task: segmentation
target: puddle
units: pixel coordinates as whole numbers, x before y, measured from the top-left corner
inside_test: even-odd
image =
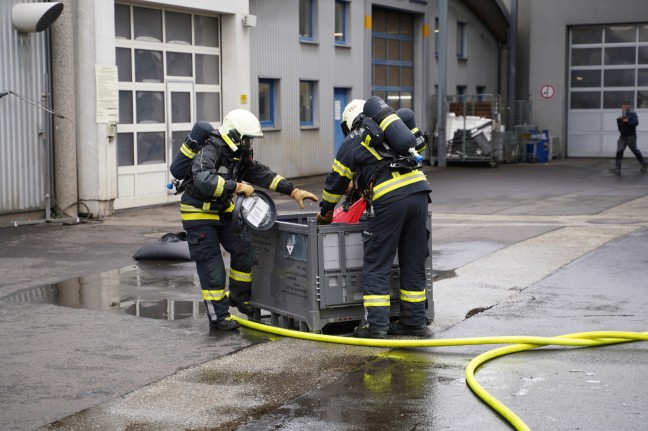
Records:
[[[193,262],[139,261],[137,264],[97,274],[70,279],[59,283],[34,287],[21,290],[0,299],[9,302],[23,302],[54,305],[71,308],[125,313],[139,317],[166,320],[177,320],[205,316],[206,309],[200,294],[200,284]],[[354,320],[329,323],[321,332],[329,334],[351,334],[358,322]],[[432,276],[434,282],[457,276],[454,270],[434,270]],[[261,319],[264,323],[283,326],[272,322],[272,313],[262,309]],[[278,314],[274,318],[282,318]]]
[[[193,262],[157,262],[147,261],[116,270],[109,271],[98,274],[71,279],[55,284],[40,286],[19,291],[2,299],[9,302],[25,302],[58,305],[71,308],[123,312],[140,317],[168,320],[175,320],[200,316],[206,312],[204,302],[200,298],[200,286]]]

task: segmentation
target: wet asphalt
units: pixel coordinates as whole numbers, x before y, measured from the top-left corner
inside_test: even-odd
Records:
[[[0,227],[0,430],[431,430],[506,430],[512,428],[472,393],[465,383],[464,369],[471,359],[498,346],[473,345],[453,347],[394,349],[350,346],[290,339],[244,328],[234,333],[210,333],[200,307],[198,282],[191,263],[136,262],[133,253],[167,233],[182,231],[176,204],[158,207],[121,211],[105,220],[84,220],[78,224],[53,223]],[[424,168],[433,187],[432,220],[435,319],[430,327],[435,339],[504,335],[551,336],[586,331],[611,330],[648,331],[648,177],[629,158],[620,177],[610,174],[611,159],[566,159],[542,164],[468,165]],[[647,419],[648,342],[637,342],[593,348],[547,347],[499,358],[479,368],[476,379],[534,430],[643,430]],[[299,187],[320,194],[324,176],[295,179]],[[295,212],[294,201],[273,194],[279,212]],[[315,212],[318,206],[308,203],[303,212]],[[170,303],[175,304],[173,321],[168,315]],[[333,329],[348,334],[348,326]]]

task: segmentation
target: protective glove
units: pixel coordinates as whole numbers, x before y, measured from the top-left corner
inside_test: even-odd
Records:
[[[320,214],[322,213],[317,213],[316,219],[317,225],[327,225],[332,223],[333,213],[332,209],[324,215]]]
[[[302,210],[304,207],[304,199],[309,199],[315,202],[318,202],[318,198],[313,194],[307,191],[302,190],[297,188],[294,188],[290,195],[299,205]]]
[[[253,187],[247,184],[237,182],[236,185],[235,194],[244,194],[246,198],[247,197],[250,197],[254,192],[254,191]]]

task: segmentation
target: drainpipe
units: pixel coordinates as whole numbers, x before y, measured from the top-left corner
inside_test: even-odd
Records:
[[[446,123],[447,69],[447,29],[448,7],[448,0],[439,0],[438,8],[439,26],[438,80],[437,111],[437,128],[438,138],[437,145],[437,167],[446,167]]]
[[[518,0],[511,0],[511,24],[509,32],[509,68],[508,103],[509,107],[508,126],[508,130],[514,130],[515,114],[516,87],[517,81],[516,69],[517,53],[518,14]]]

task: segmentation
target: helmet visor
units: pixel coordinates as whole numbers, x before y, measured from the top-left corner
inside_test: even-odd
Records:
[[[262,137],[247,136],[243,136],[241,139],[240,144],[241,148],[244,149],[248,150],[252,149],[257,139],[261,139]]]

